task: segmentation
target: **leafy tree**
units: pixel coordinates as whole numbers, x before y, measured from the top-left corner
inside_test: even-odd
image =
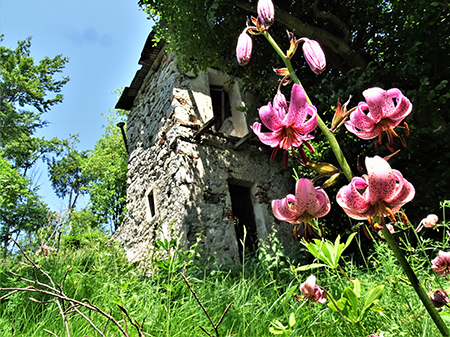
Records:
[[[76,207],[76,203],[79,197],[86,194],[88,192],[86,187],[89,181],[88,177],[82,173],[82,168],[83,162],[87,160],[89,156],[89,151],[77,151],[72,147],[67,148],[67,152],[63,157],[57,158],[52,158],[48,165],[49,169],[49,176],[51,183],[56,195],[61,198],[69,197],[68,204],[68,209],[71,210]]]
[[[42,119],[42,114],[49,111],[53,105],[62,102],[63,97],[60,93],[64,85],[69,81],[69,77],[55,78],[57,74],[62,72],[68,59],[58,55],[53,58],[45,57],[36,64],[31,54],[31,37],[23,41],[19,41],[16,49],[12,50],[4,46],[0,46],[0,147],[3,151],[5,158],[9,160],[25,175],[28,169],[36,163],[38,159],[44,157],[50,153],[59,153],[67,142],[54,138],[49,140],[34,136],[37,130],[46,126],[49,123]],[[0,35],[0,42],[4,41]]]
[[[76,222],[84,216],[89,215],[89,223],[94,223],[110,224],[112,233],[117,229],[125,213],[126,189],[127,160],[128,156],[120,130],[116,125],[118,121],[124,119],[126,115],[125,110],[118,110],[106,116],[108,121],[103,134],[96,144],[93,151],[78,151],[73,144],[63,156],[49,163],[49,174],[52,185],[57,195],[62,198],[69,196],[69,213],[68,218],[69,222]],[[78,197],[85,194],[89,195],[88,207],[81,211],[74,212]]]
[[[41,198],[37,195],[35,190],[30,188],[31,183],[27,178],[20,175],[16,169],[12,167],[9,161],[5,160],[0,154],[0,240],[4,254],[6,254],[9,242],[9,237],[13,235],[17,236],[23,232],[30,234],[44,223],[48,210],[46,205],[42,202]]]
[[[68,141],[55,138],[49,140],[36,136],[36,131],[46,126],[47,122],[42,119],[42,115],[50,110],[52,106],[62,101],[61,88],[69,80],[67,77],[57,78],[64,68],[67,59],[58,54],[53,58],[45,57],[36,64],[31,54],[31,38],[18,42],[16,49],[11,49],[0,44],[0,178],[1,182],[0,203],[0,238],[5,254],[8,248],[9,236],[14,235],[26,234],[30,235],[45,224],[48,211],[48,207],[37,194],[38,189],[27,176],[28,170],[36,163],[39,158],[45,159],[51,154],[60,153]],[[0,36],[1,43],[4,36]]]
[[[407,141],[408,146],[390,161],[392,166],[402,171],[418,190],[415,200],[406,208],[412,221],[417,222],[430,211],[437,212],[439,200],[449,199],[450,181],[441,178],[450,175],[450,168],[445,164],[448,160],[450,117],[447,107],[450,102],[450,57],[450,5],[446,2],[415,0],[353,0],[344,2],[335,0],[295,1],[274,1],[275,7],[275,21],[269,32],[284,50],[288,49],[286,30],[295,32],[297,38],[306,37],[319,41],[327,57],[327,71],[318,77],[312,73],[299,52],[294,56],[293,64],[297,66],[296,70],[314,104],[330,123],[338,99],[345,101],[352,95],[351,107],[363,100],[361,93],[366,88],[377,86],[387,89],[397,87],[413,102],[413,111],[407,120],[412,132]],[[245,67],[238,66],[235,55],[235,48],[238,36],[245,27],[246,18],[256,15],[257,1],[239,0],[139,0],[139,4],[157,23],[155,27],[157,37],[169,41],[168,49],[178,55],[181,67],[196,71],[211,67],[242,78],[247,85],[261,94],[262,101],[271,99],[278,79],[271,68],[283,67],[278,57],[263,37],[253,37],[253,53],[249,64]],[[338,135],[339,141],[355,173],[359,154],[362,158],[367,153],[374,154],[373,142],[362,141],[351,136],[343,128]],[[323,153],[326,160],[335,164],[333,157],[325,147]],[[342,228],[340,219],[329,220],[336,227]],[[390,152],[383,145],[380,149],[380,155],[385,156]],[[321,136],[316,132],[317,141],[321,143]]]
[[[105,128],[106,130],[96,144],[94,149],[82,166],[82,171],[90,179],[87,187],[90,197],[90,204],[93,212],[101,217],[111,225],[111,231],[115,231],[119,226],[126,212],[126,188],[128,156],[120,130],[116,125],[117,121],[122,120],[126,117],[126,111],[122,110],[117,110],[107,116],[109,123]]]

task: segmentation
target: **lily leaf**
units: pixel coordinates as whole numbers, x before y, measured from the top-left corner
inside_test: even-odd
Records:
[[[375,303],[377,303],[382,296],[384,288],[384,285],[380,285],[375,288],[371,289],[367,295],[361,314],[361,319],[366,314],[367,310],[371,308]]]

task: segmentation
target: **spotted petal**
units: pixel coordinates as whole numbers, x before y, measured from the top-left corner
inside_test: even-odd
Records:
[[[278,110],[272,107],[271,103],[268,103],[268,105],[262,106],[259,110],[259,115],[261,120],[266,127],[272,131],[275,131],[281,128],[285,125],[283,121],[278,112]]]
[[[365,162],[368,173],[368,191],[369,193],[368,198],[369,202],[373,205],[379,200],[388,200],[394,195],[396,188],[396,182],[395,177],[390,166],[382,157],[376,156],[372,158],[367,157]]]
[[[363,92],[363,96],[365,97],[368,107],[369,107],[370,115],[375,123],[379,123],[385,116],[390,116],[395,108],[393,101],[389,93],[382,89],[377,87],[373,87],[368,89]]]

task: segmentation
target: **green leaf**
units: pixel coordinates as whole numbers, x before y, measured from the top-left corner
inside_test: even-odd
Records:
[[[326,264],[312,263],[314,264],[310,264],[298,267],[293,270],[296,272],[301,271],[305,271],[310,269],[322,267],[327,267],[327,265]]]
[[[362,297],[361,296],[361,294],[360,283],[358,279],[357,279],[353,281],[354,287],[354,289],[353,289],[358,298]]]
[[[384,288],[384,285],[380,285],[373,289],[371,289],[367,295],[361,314],[361,319],[365,315],[368,309],[377,302],[379,301],[379,300],[382,296]]]
[[[289,317],[289,326],[292,328],[295,324],[296,322],[295,317],[295,313],[291,313]]]

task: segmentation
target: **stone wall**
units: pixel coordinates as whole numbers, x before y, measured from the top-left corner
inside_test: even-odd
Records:
[[[215,256],[219,263],[238,262],[239,256],[229,184],[249,188],[258,237],[265,240],[275,221],[270,208],[271,200],[285,197],[287,193],[293,191],[294,183],[289,171],[283,169],[280,160],[269,161],[271,149],[259,143],[245,142],[242,146],[235,148],[236,143],[241,138],[228,136],[215,132],[208,132],[194,139],[194,135],[214,116],[209,91],[210,76],[205,72],[195,76],[181,75],[172,56],[161,51],[160,64],[145,79],[131,109],[127,125],[127,134],[129,153],[127,203],[127,216],[114,237],[122,242],[131,261],[145,264],[152,252],[155,240],[177,236],[186,248],[194,243],[199,232],[203,237],[201,244],[204,256]],[[243,125],[246,114],[238,113],[246,103],[237,86],[231,95],[234,125],[233,132],[241,137],[247,133],[248,127]],[[279,236],[288,237],[290,232],[289,226],[277,223],[280,227]]]

